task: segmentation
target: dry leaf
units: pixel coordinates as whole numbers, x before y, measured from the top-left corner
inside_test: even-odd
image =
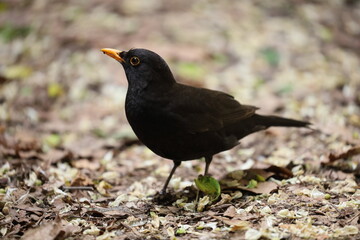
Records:
[[[360,146],[357,146],[350,149],[345,152],[339,154],[335,154],[331,153],[329,156],[329,161],[332,162],[333,162],[340,159],[347,159],[356,155],[359,155],[360,153]]]
[[[91,179],[82,173],[80,172],[78,172],[78,173],[71,183],[71,186],[88,186],[93,185],[93,183],[92,179]]]
[[[49,240],[53,240],[64,239],[72,234],[81,230],[81,228],[60,220],[60,218],[58,218],[54,221],[45,223],[36,228],[27,230],[21,239],[24,240],[36,240],[43,239],[45,238]]]

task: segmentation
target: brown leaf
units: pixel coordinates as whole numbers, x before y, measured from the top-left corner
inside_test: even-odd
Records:
[[[336,154],[330,153],[329,157],[329,161],[332,162],[333,162],[340,159],[347,159],[356,155],[360,154],[360,146],[356,146],[348,150],[347,151],[340,154]]]
[[[270,177],[274,175],[274,173],[272,172],[261,169],[251,169],[247,170],[239,170],[231,172],[227,175],[229,177],[238,180],[245,179],[247,180],[256,179],[259,177],[265,180]]]
[[[119,217],[126,218],[128,215],[129,217],[129,214],[124,212],[125,211],[113,210],[111,211],[109,211],[102,213],[106,216],[110,217],[114,217],[119,218]]]
[[[272,182],[259,182],[256,187],[252,188],[248,188],[241,186],[238,187],[238,189],[244,190],[246,191],[255,193],[260,194],[268,194],[277,189],[278,187],[278,185],[276,183]]]
[[[271,165],[271,166],[266,169],[266,170],[274,173],[275,175],[285,179],[293,177],[293,173],[288,169],[284,167],[282,167]]]
[[[41,151],[41,144],[40,144],[38,139],[31,133],[26,131],[22,131],[17,133],[15,139],[15,144],[11,147],[13,147],[18,150],[28,151],[33,150],[37,151]]]
[[[58,218],[54,221],[45,223],[38,227],[34,229],[31,229],[27,230],[21,239],[24,240],[33,240],[46,239],[51,240],[55,239],[57,240],[64,239],[72,234],[72,233],[80,231],[81,229],[64,221],[63,223],[60,219],[61,218]]]
[[[122,207],[106,208],[102,208],[98,207],[96,208],[92,208],[86,211],[86,214],[93,216],[113,217],[120,218],[125,218],[131,214],[133,214],[129,209]]]
[[[52,164],[55,163],[62,161],[64,161],[70,159],[70,160],[74,158],[73,154],[71,151],[65,150],[67,151],[55,149],[51,149],[50,151],[45,154],[42,154],[41,157],[44,161],[47,161]]]
[[[87,159],[81,159],[77,160],[71,161],[71,165],[76,168],[88,169],[94,171],[100,168],[100,164],[99,161],[90,161]]]
[[[228,225],[232,226],[232,231],[241,230],[247,229],[249,225],[249,223],[250,222],[236,219],[230,219],[225,217],[213,216],[212,217],[219,220],[220,220],[224,223]]]
[[[37,213],[35,214],[39,214],[45,211],[43,208],[40,208],[36,206],[21,205],[17,205],[16,207],[15,205],[15,208],[20,209],[27,211]]]
[[[230,206],[230,208],[229,206],[225,212],[224,212],[223,216],[229,217],[233,217],[237,214],[236,212],[236,208],[234,206]]]
[[[93,183],[92,179],[91,179],[82,173],[80,172],[79,171],[76,177],[75,177],[71,183],[71,186],[86,186],[93,185]]]
[[[273,182],[263,182],[268,178],[275,175],[285,178],[291,177],[292,173],[287,169],[282,167],[272,166],[268,167],[265,169],[251,169],[242,171],[242,170],[232,172],[226,175],[220,182],[223,189],[229,188],[234,189],[239,189],[259,194],[267,194],[278,188],[277,187],[277,184]],[[255,180],[257,183],[256,187],[250,187],[252,188],[247,187],[251,180]]]

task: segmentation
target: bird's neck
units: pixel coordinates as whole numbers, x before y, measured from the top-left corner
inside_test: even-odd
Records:
[[[163,94],[170,91],[172,87],[177,83],[175,82],[160,83],[155,81],[154,81],[152,82],[147,82],[143,84],[129,84],[128,90],[128,94],[129,94],[140,97],[140,96],[145,95],[151,97],[149,96],[153,96],[155,97]]]
[[[158,72],[153,72],[150,74],[147,73],[143,75],[127,75],[128,79],[129,87],[128,91],[130,91],[137,95],[141,94],[146,92],[152,94],[157,94],[168,90],[172,88],[176,83],[176,82],[169,68],[168,71],[162,71],[161,74],[157,73]]]

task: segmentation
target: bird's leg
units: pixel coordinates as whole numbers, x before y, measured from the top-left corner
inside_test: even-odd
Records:
[[[173,161],[174,163],[174,165],[168,177],[162,190],[161,189],[161,194],[165,194],[166,193],[166,189],[174,173],[177,168],[181,163],[181,161]]]
[[[207,156],[209,157],[205,157],[205,162],[206,164],[205,169],[204,176],[208,175],[208,170],[212,160],[212,156]]]

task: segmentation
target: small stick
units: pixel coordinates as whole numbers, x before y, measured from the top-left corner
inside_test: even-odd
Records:
[[[62,187],[63,189],[64,190],[72,191],[77,190],[82,190],[93,191],[94,189],[93,187],[85,186],[64,186]]]

